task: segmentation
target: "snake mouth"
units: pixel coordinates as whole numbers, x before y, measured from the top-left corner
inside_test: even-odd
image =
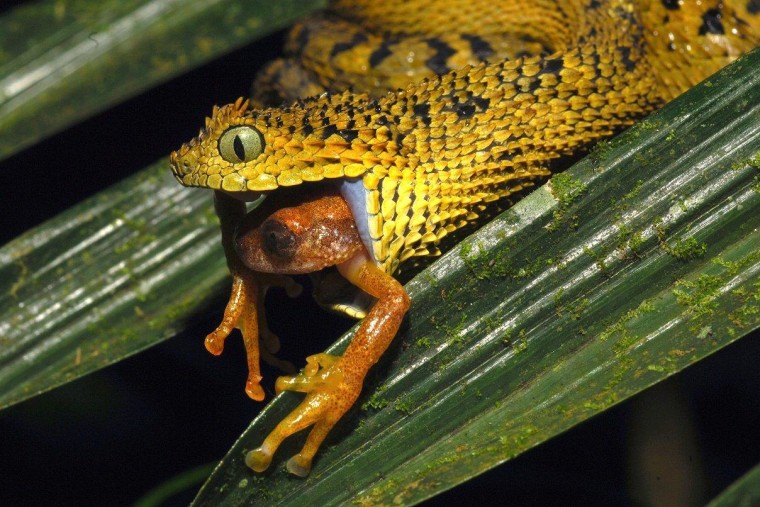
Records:
[[[230,191],[220,190],[236,200],[248,203],[260,200],[266,197],[270,192],[256,191]]]
[[[191,174],[194,170],[197,163],[197,158],[191,150],[194,146],[189,143],[185,143],[177,150],[170,153],[169,158],[169,164],[172,172],[179,181],[182,182],[183,178]]]
[[[180,157],[179,152],[184,148],[184,144],[180,150],[171,152],[169,156],[169,164],[173,174],[180,180],[183,176],[189,172],[186,167],[182,167],[180,163]]]

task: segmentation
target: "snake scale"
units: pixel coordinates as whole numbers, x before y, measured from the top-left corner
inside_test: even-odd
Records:
[[[488,207],[550,175],[557,162],[587,150],[596,140],[609,137],[698,83],[760,42],[760,2],[756,0],[495,0],[409,1],[333,0],[328,11],[297,24],[287,40],[285,57],[266,68],[255,82],[252,101],[242,99],[215,109],[198,136],[170,155],[172,171],[182,185],[214,189],[219,203],[231,195],[244,200],[285,187],[332,181],[349,207],[362,242],[373,263],[389,276],[410,257],[438,254],[441,239],[478,218]],[[245,211],[226,212],[220,203],[225,251],[234,277],[245,288],[247,276],[231,246],[234,224]],[[219,333],[223,341],[240,314],[232,298]],[[321,441],[318,437],[300,464],[290,470],[304,476]],[[293,431],[278,430],[277,443]]]

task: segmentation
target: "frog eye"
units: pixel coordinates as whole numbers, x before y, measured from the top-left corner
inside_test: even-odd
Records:
[[[247,162],[256,158],[263,152],[264,146],[263,137],[259,131],[252,127],[248,126],[238,126],[229,129],[222,134],[218,142],[218,149],[223,159],[231,163],[236,163]]]

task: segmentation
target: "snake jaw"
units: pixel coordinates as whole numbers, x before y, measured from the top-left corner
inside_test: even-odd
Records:
[[[247,191],[237,192],[233,192],[223,191],[228,195],[233,198],[239,201],[248,203],[256,201],[265,197],[268,192]]]
[[[172,152],[169,157],[169,160],[173,175],[179,182],[184,184],[184,178],[192,173],[195,166],[196,161],[192,155],[192,153],[187,145],[184,143],[180,149]]]

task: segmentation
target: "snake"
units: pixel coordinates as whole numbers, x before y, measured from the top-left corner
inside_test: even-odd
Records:
[[[206,346],[216,355],[233,327],[241,327],[249,356],[248,395],[263,400],[258,371],[259,334],[266,353],[278,348],[258,323],[255,311],[244,308],[251,300],[256,307],[268,285],[289,285],[273,272],[256,280],[232,243],[251,240],[250,258],[267,249],[267,238],[254,231],[236,238],[236,227],[246,214],[241,202],[267,195],[268,209],[277,209],[277,193],[290,200],[300,187],[307,193],[327,185],[329,206],[310,201],[274,214],[296,215],[339,210],[342,225],[350,214],[351,248],[366,251],[367,262],[346,261],[337,268],[352,284],[379,298],[344,356],[313,355],[301,376],[277,380],[285,389],[306,391],[308,397],[246,459],[253,470],[264,471],[282,439],[310,424],[315,425],[301,453],[288,461],[288,469],[299,476],[308,474],[313,457],[328,431],[356,400],[365,374],[391,341],[410,302],[393,275],[409,259],[440,254],[443,240],[468,225],[478,223],[494,208],[506,207],[512,197],[546,179],[559,167],[667,103],[760,43],[760,0],[385,0],[332,0],[327,11],[299,22],[287,36],[284,56],[260,71],[251,96],[214,109],[197,136],[169,155],[172,172],[181,185],[214,189],[225,251],[233,277],[233,292],[222,323],[207,339]],[[394,320],[381,329],[379,307]],[[344,225],[334,226],[331,232],[342,233]]]
[[[500,200],[551,174],[554,161],[573,157],[597,141],[610,136],[669,101],[758,44],[759,1],[513,1],[381,2],[343,0],[332,3],[330,14],[308,20],[294,29],[288,44],[293,58],[308,64],[294,82],[295,94],[308,93],[312,97],[276,107],[256,109],[245,99],[216,109],[198,136],[171,155],[171,168],[181,184],[231,192],[261,192],[324,180],[338,180],[357,220],[362,238],[378,264],[390,273],[411,256],[439,254],[437,245],[444,236],[476,219],[489,202]],[[523,41],[508,59],[498,52],[499,44],[488,41],[508,30],[507,41]],[[324,83],[380,90],[380,98],[363,91],[328,92]],[[269,79],[291,75],[286,63],[268,71]],[[398,75],[421,79],[394,92],[384,92],[399,85]],[[523,55],[525,45],[540,46],[546,55]],[[399,61],[413,61],[404,69]]]

